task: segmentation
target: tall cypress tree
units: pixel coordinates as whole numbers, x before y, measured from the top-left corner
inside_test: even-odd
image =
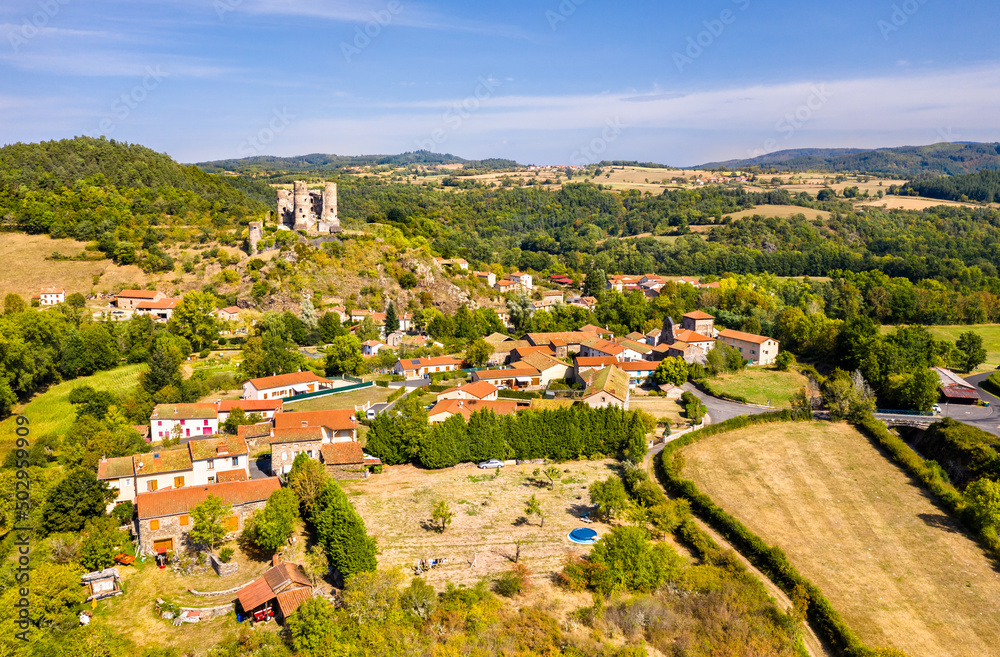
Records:
[[[400,325],[396,309],[393,302],[390,302],[386,311],[386,315],[384,327],[386,336],[399,330]]]
[[[330,564],[345,577],[361,572],[374,572],[377,566],[377,546],[375,540],[367,534],[363,520],[350,503],[345,493],[335,480],[329,480],[316,503],[311,517],[319,542],[323,547],[329,559]]]

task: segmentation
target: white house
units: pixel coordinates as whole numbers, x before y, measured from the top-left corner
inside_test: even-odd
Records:
[[[529,274],[518,272],[513,272],[507,276],[507,279],[514,283],[521,289],[525,291],[531,291],[533,288],[533,277]]]
[[[451,399],[466,400],[493,401],[498,398],[498,388],[491,384],[485,381],[479,381],[448,389],[438,394],[437,401],[442,401]]]
[[[286,397],[333,388],[333,381],[317,375],[310,371],[306,371],[252,379],[243,384],[243,399],[262,400]]]
[[[744,359],[748,360],[750,365],[769,365],[774,362],[779,352],[779,342],[773,338],[727,329],[719,331],[719,340],[730,346],[739,350]]]
[[[433,358],[402,359],[397,362],[394,371],[397,375],[401,375],[408,379],[412,379],[423,378],[435,373],[455,371],[460,368],[462,361],[458,359],[448,356]]]
[[[363,356],[374,356],[378,354],[379,350],[386,348],[386,345],[380,341],[376,340],[369,340],[362,343],[361,348]]]
[[[47,288],[41,288],[39,296],[41,306],[50,306],[65,302],[65,288],[49,287]]]
[[[213,435],[218,433],[218,409],[216,405],[211,403],[194,403],[190,404],[161,404],[156,406],[150,419],[150,438],[153,443],[174,437],[174,428],[178,427],[178,437],[187,437]]]

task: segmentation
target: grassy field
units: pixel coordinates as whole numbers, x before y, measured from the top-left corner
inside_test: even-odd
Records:
[[[954,343],[962,333],[971,331],[983,337],[983,345],[987,352],[987,361],[974,371],[981,372],[995,369],[1000,362],[1000,324],[982,324],[980,325],[954,325],[930,326],[926,327],[933,337],[939,340],[946,340]],[[894,333],[896,326],[883,325],[880,330],[884,334]]]
[[[375,386],[367,388],[344,393],[336,394],[310,399],[300,402],[290,404],[285,407],[285,411],[306,411],[352,409],[367,402],[377,403],[384,402],[393,391],[392,389]]]
[[[884,457],[849,424],[818,423],[757,426],[709,438],[682,450],[687,462],[683,474],[766,541],[781,547],[801,572],[819,586],[852,629],[869,644],[894,646],[912,656],[977,657],[1000,655],[1000,617],[994,612],[1000,602],[1000,575],[985,554],[912,480]]]
[[[788,218],[802,213],[806,218],[811,220],[818,217],[825,220],[830,217],[830,213],[826,211],[815,210],[813,209],[790,205],[763,205],[750,209],[724,215],[732,217],[733,221],[756,215],[768,217],[775,217]]]
[[[577,517],[589,509],[588,485],[597,479],[605,479],[613,473],[614,461],[582,461],[557,465],[564,473],[553,491],[534,483],[533,471],[540,466],[527,464],[503,467],[494,480],[494,472],[469,466],[430,471],[407,465],[387,467],[383,473],[362,481],[342,482],[352,502],[381,548],[379,567],[399,566],[411,574],[418,559],[448,558],[450,563],[430,571],[423,577],[440,589],[446,581],[467,585],[506,569],[510,563],[504,555],[514,549],[513,540],[524,540],[521,557],[539,580],[558,569],[566,552],[575,547],[567,538],[568,531],[583,525]],[[453,521],[443,534],[427,528],[433,504],[446,499],[455,514]],[[523,512],[525,501],[536,494],[545,514],[544,526],[535,518],[526,523]],[[595,523],[591,525],[600,535],[608,529],[606,525]]]
[[[671,432],[688,427],[688,420],[682,416],[684,409],[679,402],[661,397],[652,396],[648,397],[632,396],[630,400],[630,410],[642,410],[650,413],[659,419],[664,418],[670,420]]]
[[[785,372],[768,368],[754,367],[735,374],[725,374],[709,379],[707,383],[714,390],[727,394],[745,397],[750,403],[790,409],[790,401],[793,395],[807,383],[807,378],[797,372]]]
[[[90,386],[98,390],[108,390],[119,394],[138,385],[140,373],[148,367],[144,364],[134,364],[61,383],[36,396],[16,413],[29,417],[31,434],[37,436],[53,433],[64,436],[75,420],[75,411],[68,399],[70,392],[77,387]],[[5,454],[15,442],[15,416],[0,422],[0,454]]]

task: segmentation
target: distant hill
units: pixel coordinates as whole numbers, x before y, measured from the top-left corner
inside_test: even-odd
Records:
[[[468,160],[449,154],[439,154],[424,150],[393,155],[371,155],[349,156],[316,153],[307,155],[291,157],[259,156],[237,159],[230,159],[196,163],[198,167],[209,173],[234,172],[243,174],[248,173],[273,172],[292,173],[296,172],[329,173],[352,167],[387,165],[391,166],[461,164],[466,169],[510,169],[518,167],[518,163],[512,160],[494,158],[483,160]]]
[[[780,151],[749,159],[707,163],[693,168],[708,169],[721,167],[736,168],[756,167],[781,171],[797,171],[816,170],[834,172],[858,172],[893,175],[905,178],[911,178],[923,175],[958,175],[1000,169],[1000,143],[939,143],[926,146],[910,146],[869,150],[859,149],[797,149]]]

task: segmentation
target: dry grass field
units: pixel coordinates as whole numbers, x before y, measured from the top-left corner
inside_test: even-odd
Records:
[[[431,471],[408,465],[386,467],[384,472],[367,480],[342,482],[353,504],[363,518],[370,534],[377,538],[381,551],[379,558],[380,568],[398,566],[410,574],[419,559],[447,558],[450,563],[427,572],[423,578],[440,589],[448,582],[469,584],[507,569],[511,563],[505,555],[513,552],[515,540],[523,540],[521,559],[541,581],[559,568],[567,551],[587,552],[587,547],[572,544],[566,537],[571,529],[585,525],[577,518],[591,507],[587,489],[593,481],[606,478],[614,473],[615,461],[575,461],[558,465],[563,475],[552,491],[534,482],[533,471],[542,466],[526,464],[505,466],[494,479],[495,470],[482,470],[470,465]],[[447,501],[455,515],[451,525],[441,534],[429,528],[432,508],[440,500]],[[531,495],[536,495],[545,515],[543,527],[535,516],[527,523],[524,518],[524,505]],[[590,526],[602,535],[609,527],[596,521]]]
[[[848,424],[818,423],[759,426],[708,438],[682,450],[687,462],[683,474],[770,544],[779,545],[798,569],[821,588],[852,629],[868,644],[893,646],[915,657],[983,657],[1000,655],[1000,573],[979,547],[903,473]]]
[[[811,220],[818,218],[824,220],[830,219],[830,212],[817,210],[790,205],[763,205],[750,209],[724,215],[725,216],[732,217],[733,221],[756,215],[771,217],[789,218],[802,213],[806,218]]]
[[[43,235],[29,235],[18,233],[0,233],[0,262],[18,263],[18,267],[0,268],[0,297],[9,293],[16,293],[27,299],[45,286],[60,286],[66,289],[67,294],[117,291],[124,288],[143,287],[147,281],[147,275],[134,265],[120,267],[107,260],[84,261],[44,260],[56,250],[64,255],[74,256],[83,253],[85,243],[67,239],[53,239]],[[101,274],[99,282],[95,285],[92,277]]]
[[[887,196],[881,199],[874,199],[858,204],[862,206],[883,207],[889,209],[922,210],[932,207],[941,206],[964,207],[984,207],[978,203],[966,203],[921,197],[899,196]]]

